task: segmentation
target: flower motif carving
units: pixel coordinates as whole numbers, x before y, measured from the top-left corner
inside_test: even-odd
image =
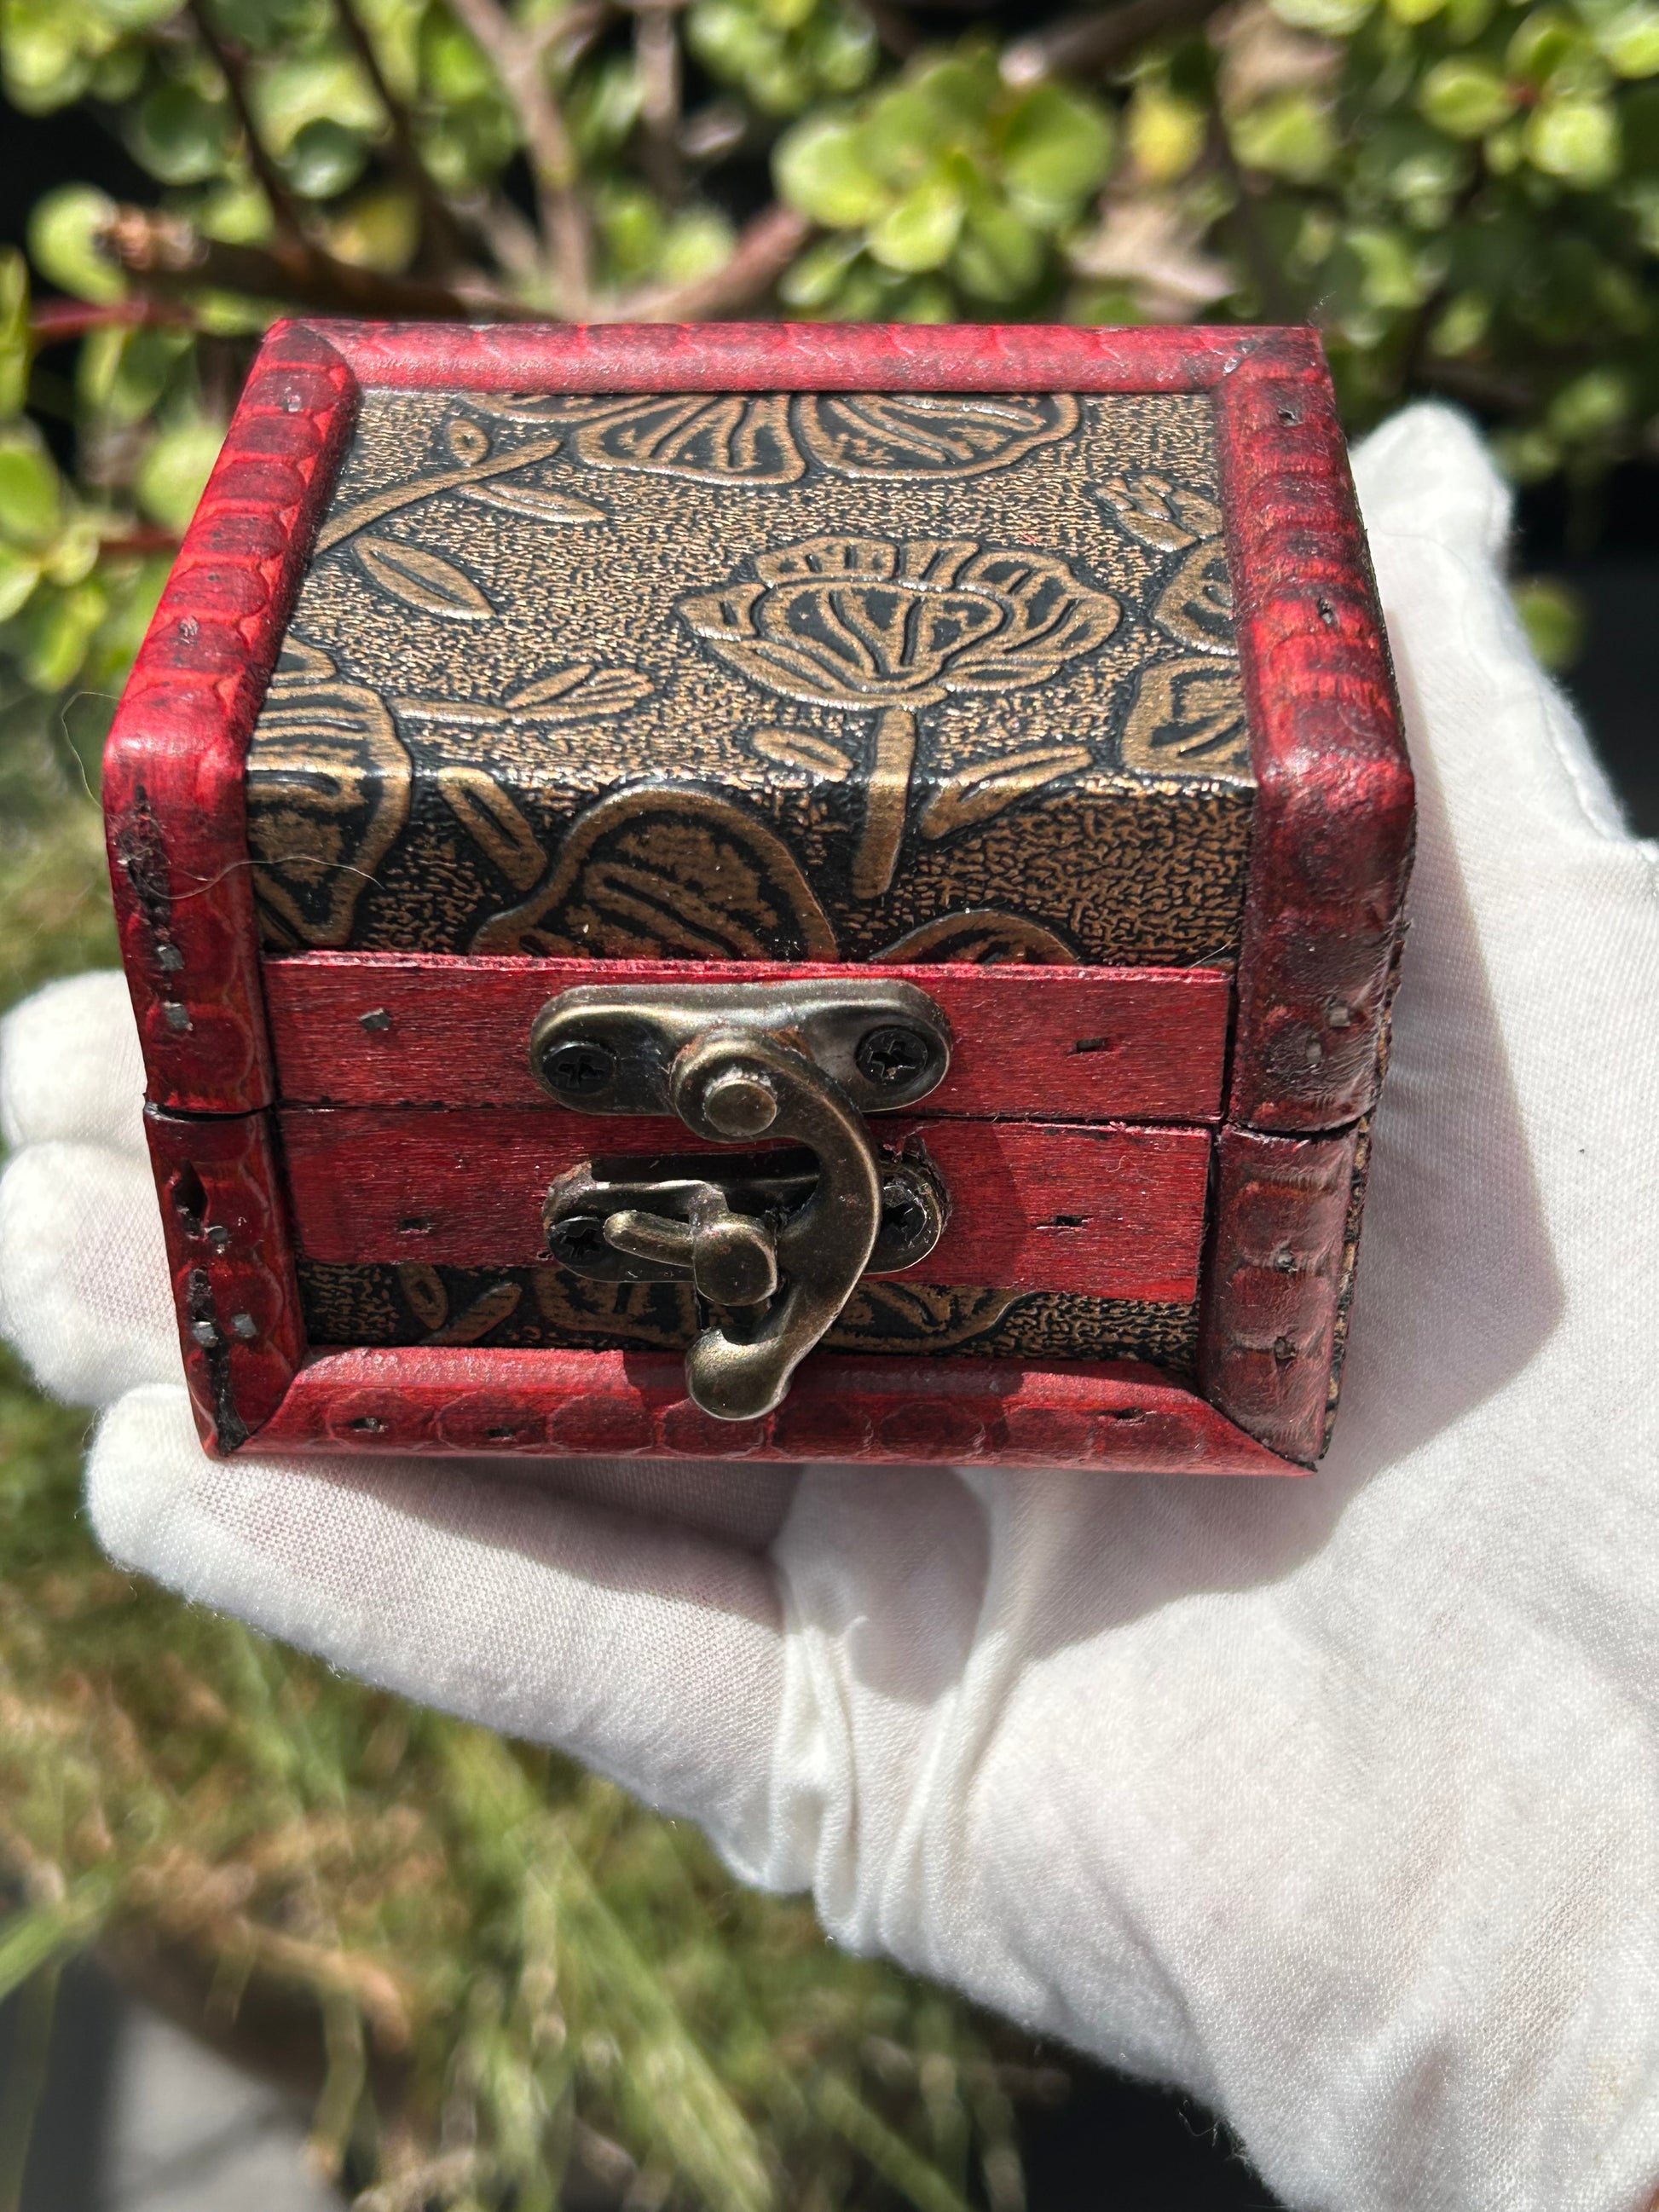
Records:
[[[1071,435],[1080,420],[1078,402],[1069,394],[696,394],[507,396],[476,403],[516,422],[568,425],[574,457],[591,468],[639,471],[702,482],[781,485],[799,482],[811,465],[854,478],[958,479],[1012,466],[1036,448]]]
[[[854,889],[860,896],[878,896],[890,886],[907,813],[921,710],[954,693],[999,692],[1047,682],[1066,663],[1100,647],[1117,627],[1122,611],[1116,599],[1079,580],[1057,556],[983,548],[973,540],[896,542],[876,538],[822,537],[755,557],[755,580],[683,597],[678,611],[691,632],[752,683],[805,703],[879,715],[865,828],[854,867]]]

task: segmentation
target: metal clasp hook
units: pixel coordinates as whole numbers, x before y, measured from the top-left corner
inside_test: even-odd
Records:
[[[878,1163],[862,1115],[911,1106],[937,1086],[950,1064],[950,1036],[943,1017],[927,994],[908,983],[851,977],[846,981],[781,985],[578,987],[548,1002],[532,1027],[531,1062],[537,1079],[559,1103],[588,1114],[672,1114],[696,1136],[720,1145],[787,1145],[811,1156],[802,1170],[769,1150],[726,1174],[714,1162],[681,1160],[654,1179],[634,1179],[586,1164],[553,1185],[544,1214],[550,1252],[562,1264],[604,1280],[689,1279],[712,1304],[739,1310],[743,1321],[718,1318],[701,1333],[686,1355],[687,1382],[695,1402],[718,1419],[757,1419],[782,1401],[795,1368],[835,1321],[872,1261],[884,1269],[913,1265],[933,1249],[946,1218],[943,1189],[919,1162]]]

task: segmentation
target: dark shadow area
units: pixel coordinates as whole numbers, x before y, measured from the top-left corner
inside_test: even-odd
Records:
[[[1631,465],[1615,472],[1598,491],[1577,501],[1554,484],[1525,495],[1518,507],[1517,565],[1523,572],[1559,579],[1578,594],[1586,623],[1582,649],[1563,683],[1581,714],[1638,835],[1659,837],[1659,466]]]
[[[104,2165],[117,2046],[125,2000],[109,1974],[90,1960],[79,1960],[65,1969],[60,1978],[48,2045],[43,2055],[34,2047],[39,2014],[28,1991],[0,2006],[0,2109],[10,2115],[15,2100],[45,2055],[44,2081],[33,2103],[33,2122],[18,2212],[96,2212]]]

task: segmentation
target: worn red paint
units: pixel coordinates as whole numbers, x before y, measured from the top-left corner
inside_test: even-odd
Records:
[[[883,967],[882,974],[922,988],[944,1013],[955,1038],[951,1071],[926,1103],[927,1116],[1003,1115],[1054,1120],[1217,1121],[1220,1115],[1231,985],[1224,971],[945,965]],[[532,1018],[549,997],[596,979],[590,962],[325,952],[265,961],[264,984],[282,1097],[295,1104],[544,1104],[545,1096],[531,1074],[526,1044]],[[638,961],[606,963],[606,980],[646,986],[731,981],[729,967],[717,963]],[[829,964],[747,963],[744,978],[760,983],[832,978],[844,971]]]

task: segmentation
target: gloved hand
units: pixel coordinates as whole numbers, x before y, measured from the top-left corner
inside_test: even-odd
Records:
[[[825,1925],[1116,2064],[1182,2084],[1218,2108],[1291,2206],[1353,2212],[1638,2212],[1659,2182],[1659,1510],[1655,1492],[1659,933],[1653,849],[1629,841],[1569,712],[1530,659],[1498,574],[1507,502],[1472,434],[1443,410],[1416,408],[1370,440],[1357,465],[1421,782],[1420,858],[1334,1451],[1305,1481],[766,1467],[204,1459],[181,1389],[156,1209],[139,1135],[140,1069],[119,980],[89,975],[43,994],[13,1016],[6,1037],[3,1116],[16,1155],[0,1194],[6,1324],[47,1389],[106,1407],[90,1455],[88,1510],[115,1558],[385,1686],[575,1753],[660,1806],[701,1820],[744,1878],[812,1892]]]

